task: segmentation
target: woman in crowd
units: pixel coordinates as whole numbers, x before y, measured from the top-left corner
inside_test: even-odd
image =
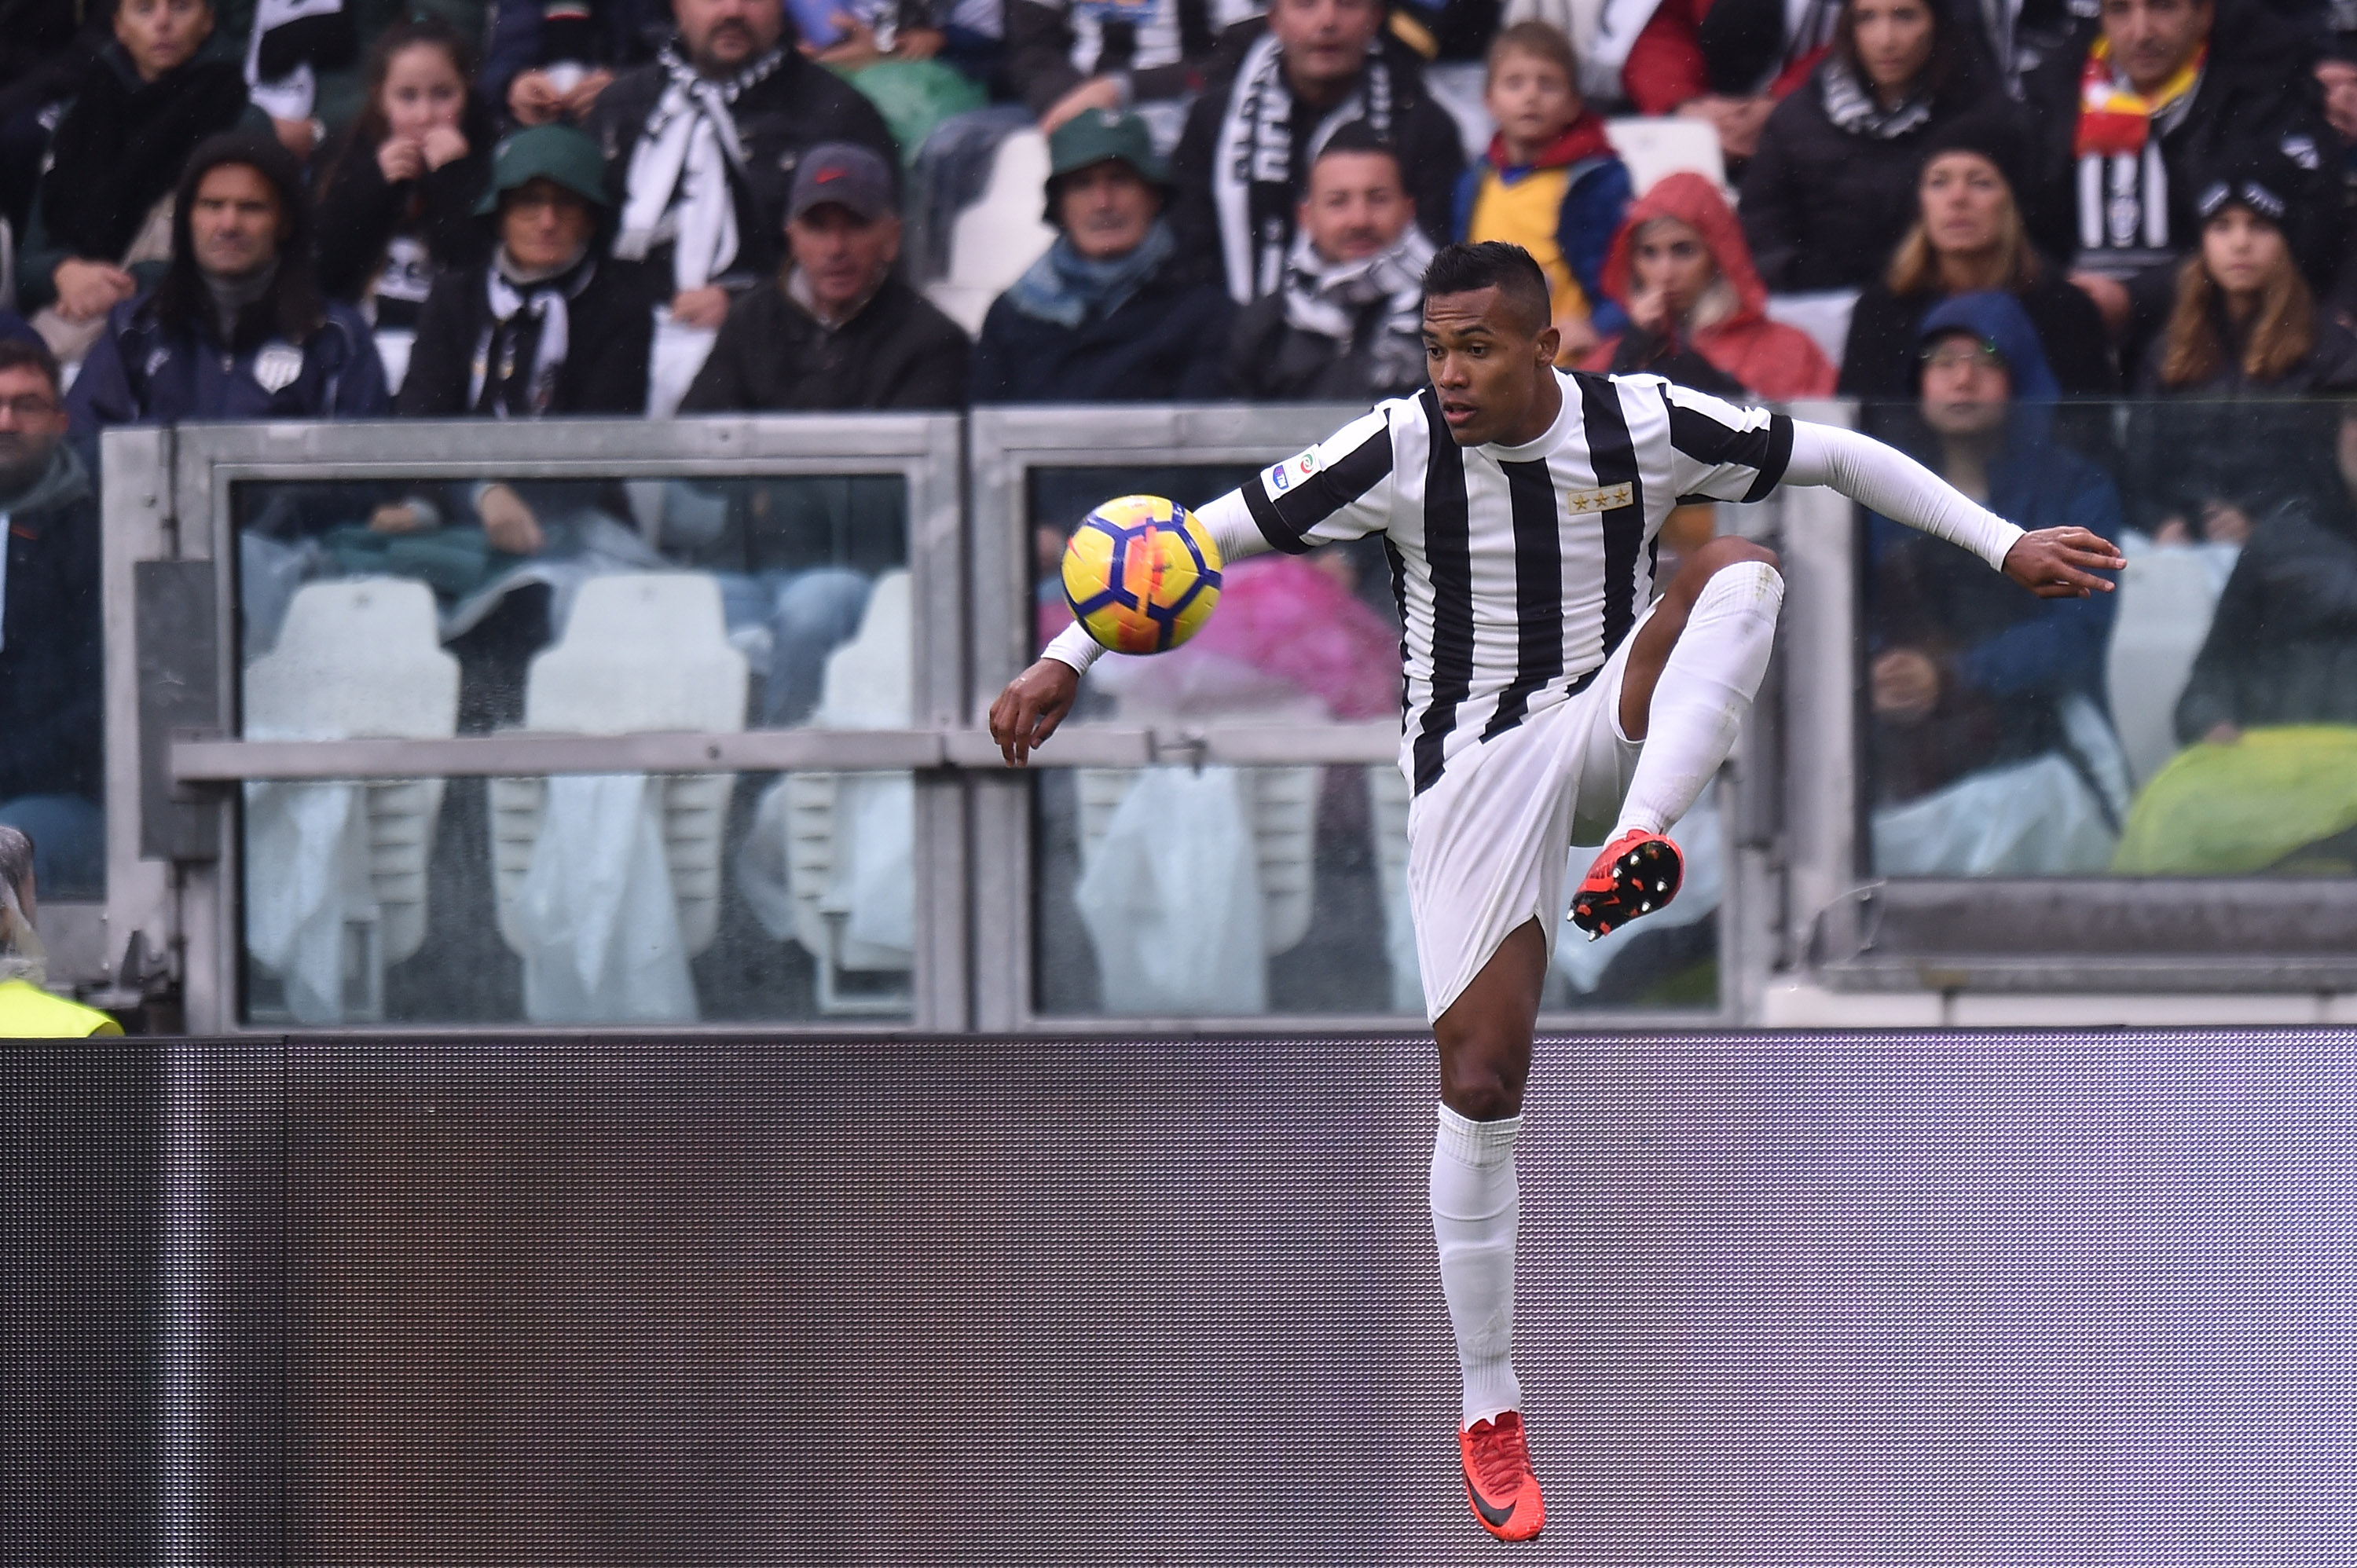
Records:
[[[2139,397],[2158,400],[2141,408],[2131,432],[2131,470],[2143,486],[2142,521],[2162,542],[2199,535],[2212,542],[2240,544],[2249,537],[2251,519],[2283,499],[2285,485],[2305,471],[2300,454],[2315,441],[2314,421],[2283,405],[2286,399],[2357,392],[2357,336],[2319,308],[2303,274],[2299,258],[2320,239],[2313,231],[2338,214],[2307,212],[2290,201],[2299,171],[2276,146],[2255,145],[2223,160],[2198,187],[2193,202],[2203,221],[2200,249],[2181,264],[2171,315],[2147,351],[2136,382]]]
[[[318,271],[321,285],[334,297],[371,310],[377,327],[414,329],[437,270],[468,268],[482,261],[491,242],[475,210],[488,180],[493,129],[490,113],[469,92],[474,59],[464,38],[448,23],[431,17],[396,23],[379,37],[367,63],[365,108],[348,132],[328,149],[318,195]]]
[[[1986,96],[1968,28],[1949,14],[1943,0],[1843,0],[1832,49],[1805,85],[1787,96],[1770,117],[1741,181],[1741,220],[1760,273],[1771,290],[1789,292],[1860,287],[1869,282],[1915,216],[1917,174],[1932,135]]]
[[[439,277],[424,306],[409,371],[396,403],[396,413],[414,417],[533,418],[553,414],[639,414],[644,411],[652,325],[650,308],[615,269],[599,265],[599,244],[611,216],[597,147],[583,132],[553,124],[519,132],[498,145],[480,212],[493,219],[498,245],[487,261]],[[495,483],[480,488],[472,499],[491,547],[510,554],[534,554],[544,543],[543,514],[551,507],[597,506],[606,498],[598,486]],[[371,523],[381,532],[403,532],[439,526],[443,508],[428,496],[379,509]]]
[[[1909,399],[1918,372],[1916,343],[1921,322],[1935,304],[1964,294],[1995,290],[2015,296],[2036,333],[2044,358],[2064,396],[2102,396],[2118,392],[2119,379],[2100,313],[2055,263],[2039,253],[2029,241],[2018,199],[2028,157],[2025,141],[2006,113],[1993,105],[1953,122],[1932,134],[1917,190],[1919,214],[1881,277],[1864,289],[1851,319],[1837,390],[1844,395],[1876,401]]]
[[[170,256],[172,193],[196,145],[252,115],[257,125],[267,123],[248,106],[246,83],[237,60],[214,38],[214,15],[207,0],[120,0],[113,16],[113,40],[92,64],[51,140],[51,165],[39,186],[34,222],[20,256],[20,299],[40,334],[62,360],[79,360],[101,331],[109,310],[160,279]]]
[[[1704,176],[1684,172],[1665,177],[1631,206],[1604,265],[1606,294],[1627,312],[1631,327],[1598,347],[1584,367],[1594,371],[1659,372],[1695,387],[1752,398],[1774,400],[1830,396],[1836,378],[1833,366],[1808,335],[1766,317],[1767,295],[1736,220],[1717,188]]]

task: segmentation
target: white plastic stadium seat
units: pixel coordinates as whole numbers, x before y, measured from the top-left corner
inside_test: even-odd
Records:
[[[1640,196],[1666,175],[1688,170],[1704,175],[1723,190],[1727,188],[1724,157],[1715,131],[1707,122],[1676,116],[1617,118],[1606,122],[1608,137],[1629,168],[1633,188]]]
[[[458,662],[440,648],[435,600],[425,584],[390,577],[305,584],[293,596],[274,649],[250,664],[242,680],[245,730],[249,736],[306,739],[449,737],[456,733],[459,680]],[[368,997],[381,999],[382,969],[414,955],[424,942],[427,920],[427,872],[446,781],[426,778],[361,784],[368,886],[343,889],[339,910],[362,924],[363,979]],[[249,869],[255,886],[279,886],[296,868],[254,865]]]
[[[908,1012],[909,988],[845,984],[845,975],[908,975],[913,968],[913,929],[901,930],[894,915],[904,875],[912,898],[913,795],[909,779],[899,774],[788,773],[773,788],[786,814],[786,853],[795,940],[815,960],[819,1008],[831,1015]],[[888,728],[907,725],[914,710],[913,623],[910,575],[899,569],[877,577],[856,636],[829,656],[814,725],[828,728]],[[881,926],[895,939],[878,940]]]
[[[684,573],[613,575],[591,579],[580,588],[560,640],[533,659],[526,681],[525,729],[604,735],[659,732],[736,732],[744,729],[748,677],[745,657],[727,643],[719,587],[709,577]],[[734,773],[661,777],[665,857],[683,940],[690,955],[707,949],[717,932],[724,830]],[[541,779],[494,779],[490,792],[495,875],[503,936],[513,904],[542,830],[546,785]]]
[[[2218,590],[2212,565],[2194,550],[2157,547],[2132,553],[2119,579],[2118,602],[2107,663],[2107,688],[2112,717],[2136,785],[2140,788],[2179,750],[2174,731],[2174,711],[2214,614]]]
[[[1240,803],[1252,824],[1261,900],[1265,948],[1271,957],[1288,951],[1307,937],[1314,894],[1315,814],[1320,768],[1306,767],[1237,769]],[[1138,769],[1076,769],[1081,815],[1081,853],[1084,865],[1103,841],[1114,812],[1139,779]],[[1216,918],[1219,911],[1205,910],[1204,918]]]
[[[978,332],[991,303],[1051,246],[1057,231],[1044,220],[1044,193],[1050,166],[1046,139],[1037,129],[1026,128],[1010,134],[998,146],[988,182],[980,199],[959,214],[952,230],[947,274],[926,290],[932,303],[972,335]]]

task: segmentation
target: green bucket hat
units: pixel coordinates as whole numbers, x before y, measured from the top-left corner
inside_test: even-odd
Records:
[[[1155,151],[1152,137],[1145,122],[1134,113],[1117,110],[1088,110],[1065,122],[1048,138],[1051,167],[1047,188],[1049,223],[1056,222],[1055,204],[1059,181],[1068,174],[1108,159],[1121,161],[1168,195],[1168,180],[1166,166]]]
[[[521,130],[499,143],[493,154],[490,184],[475,209],[478,216],[495,213],[501,197],[536,178],[546,178],[602,209],[611,206],[604,183],[604,165],[597,143],[582,131],[568,125],[554,124]]]

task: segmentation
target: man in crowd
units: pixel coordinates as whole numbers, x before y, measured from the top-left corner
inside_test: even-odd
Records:
[[[626,267],[645,269],[646,297],[669,300],[672,320],[692,328],[716,328],[727,314],[730,296],[776,270],[780,216],[798,160],[820,143],[848,142],[870,148],[888,160],[897,156],[888,129],[866,97],[781,41],[786,21],[779,0],[673,0],[679,30],[652,63],[625,72],[598,96],[589,123],[603,150],[620,219],[611,254]]]
[[[1222,395],[1222,354],[1232,306],[1222,288],[1189,274],[1163,214],[1168,177],[1145,123],[1135,114],[1092,108],[1063,123],[1051,136],[1047,218],[1060,231],[1055,243],[990,307],[975,355],[973,397],[978,403],[1198,401]]]
[[[107,425],[219,420],[363,418],[383,415],[388,410],[386,381],[369,328],[353,308],[324,299],[312,273],[309,205],[295,158],[268,135],[233,132],[210,138],[194,151],[178,184],[174,207],[172,255],[157,286],[113,308],[67,400],[74,435],[94,462],[97,432]]]
[[[1436,242],[1446,240],[1453,190],[1465,162],[1456,122],[1426,91],[1414,54],[1379,34],[1384,11],[1377,0],[1273,0],[1265,33],[1246,49],[1232,75],[1212,82],[1191,109],[1172,163],[1178,194],[1171,220],[1183,255],[1218,257],[1230,296],[1241,305],[1279,291],[1292,248],[1300,198],[1315,155],[1341,126],[1360,120],[1395,148],[1420,224]]]
[[[682,413],[957,408],[963,403],[970,349],[963,331],[892,272],[902,237],[888,166],[866,147],[832,142],[813,149],[800,160],[787,209],[790,266],[762,281],[731,306],[714,349],[681,404]]]
[[[29,832],[39,849],[38,881],[52,895],[98,891],[103,879],[102,665],[99,514],[90,472],[64,438],[67,428],[57,361],[44,345],[0,338],[0,822]]]
[[[1361,123],[1338,131],[1318,156],[1297,216],[1298,225],[1281,290],[1245,307],[1238,316],[1230,360],[1230,379],[1235,394],[1250,399],[1370,403],[1415,392],[1426,379],[1421,318],[1423,273],[1436,252],[1416,222],[1395,152]]]
[[[2036,238],[2050,253],[2072,258],[2072,278],[2094,299],[2115,334],[2127,336],[2131,351],[2165,317],[2174,285],[2174,263],[2200,240],[2200,171],[2218,162],[2229,145],[2262,141],[2279,146],[2309,177],[2294,200],[2319,211],[2338,209],[2337,172],[2330,167],[2335,140],[2323,116],[2320,91],[2310,70],[2311,41],[2266,5],[2245,5],[2222,13],[2212,0],[2101,0],[2101,31],[2082,57],[2057,53],[2024,77],[2024,95],[2036,124],[2039,166],[2028,208],[2041,231]],[[2338,260],[2338,244],[2317,256],[2312,286],[2324,293]]]

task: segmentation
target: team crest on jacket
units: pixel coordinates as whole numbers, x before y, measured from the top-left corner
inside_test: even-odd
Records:
[[[294,382],[302,372],[303,356],[300,350],[282,341],[271,341],[258,350],[252,370],[253,378],[268,392],[274,394]]]

